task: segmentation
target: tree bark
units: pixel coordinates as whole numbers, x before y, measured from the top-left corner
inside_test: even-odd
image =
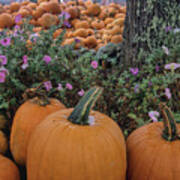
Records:
[[[147,56],[154,49],[162,46],[164,37],[166,35],[165,30],[166,26],[170,26],[174,28],[180,28],[180,0],[127,0],[127,10],[125,22],[125,26],[123,36],[122,50],[121,63],[124,67],[135,66],[139,66],[144,63],[143,61]]]

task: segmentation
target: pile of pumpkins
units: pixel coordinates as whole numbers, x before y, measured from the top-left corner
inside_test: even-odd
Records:
[[[102,92],[102,88],[98,87],[92,87],[81,99],[75,108],[66,108],[59,100],[42,97],[35,97],[28,100],[20,106],[15,115],[12,126],[10,138],[10,149],[14,159],[19,165],[26,166],[28,180],[120,180],[152,180],[180,180],[180,164],[179,162],[180,148],[179,132],[180,126],[176,124],[170,109],[164,104],[159,105],[163,116],[163,122],[157,122],[146,125],[134,131],[128,138],[126,143],[121,130],[117,124],[108,116],[97,111],[92,110],[93,106]],[[0,155],[0,180],[20,180],[18,169],[14,163],[2,155]],[[2,154],[4,150],[4,136],[0,134],[0,148]]]
[[[126,7],[119,4],[113,3],[108,4],[110,5],[101,5],[97,3],[94,3],[90,0],[85,1],[81,0],[73,1],[69,1],[66,3],[60,3],[56,0],[39,0],[35,3],[29,1],[25,1],[21,3],[14,2],[9,5],[4,6],[0,5],[0,28],[12,28],[16,24],[20,25],[22,22],[15,23],[15,17],[20,14],[25,18],[31,16],[30,24],[34,25],[34,31],[37,33],[43,29],[46,29],[53,25],[56,25],[60,23],[59,15],[63,13],[67,13],[71,16],[68,19],[69,26],[67,28],[65,25],[54,33],[53,38],[57,38],[65,27],[67,29],[64,39],[63,45],[71,44],[76,37],[79,41],[79,43],[77,43],[76,48],[79,48],[81,46],[89,48],[98,49],[103,46],[104,46],[109,42],[116,43],[120,43],[122,40],[122,36],[124,25],[124,21],[126,13]]]

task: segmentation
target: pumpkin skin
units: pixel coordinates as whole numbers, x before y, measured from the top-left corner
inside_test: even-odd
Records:
[[[4,14],[0,14],[0,28],[2,28],[11,27],[13,24],[13,19],[11,15],[7,13],[2,13]]]
[[[1,155],[0,156],[0,179],[3,180],[20,180],[19,170],[18,169],[14,163],[9,159]]]
[[[180,149],[180,140],[169,141],[165,140],[162,136],[164,127],[162,122],[154,122],[139,128],[130,134],[127,140],[127,146],[128,168],[128,180],[180,180],[180,165],[179,161],[180,153],[179,149]],[[180,125],[177,123],[177,130],[180,130]]]
[[[73,123],[67,119],[74,109],[67,109],[65,110],[59,111],[49,116],[40,124],[36,128],[31,137],[28,148],[27,167],[27,174],[28,180],[60,180],[105,180],[125,180],[126,164],[126,151],[124,138],[120,129],[116,123],[109,117],[97,111],[90,111],[91,123],[88,125],[81,125]]]
[[[10,149],[13,156],[16,162],[21,165],[24,165],[26,161],[27,147],[31,134],[36,126],[47,116],[52,113],[65,108],[65,106],[57,100],[55,99],[50,99],[50,104],[43,106],[38,105],[36,101],[38,101],[36,97],[32,99],[27,101],[23,104],[20,106],[15,115],[13,121],[12,128],[10,136]]]

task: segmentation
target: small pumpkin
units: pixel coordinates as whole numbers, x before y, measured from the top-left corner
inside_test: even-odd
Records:
[[[28,100],[18,108],[13,120],[11,133],[10,136],[10,149],[13,156],[16,162],[21,165],[25,165],[27,152],[27,147],[31,134],[37,125],[42,121],[43,121],[46,116],[52,113],[65,108],[65,107],[62,103],[55,99],[44,99],[37,97],[34,98],[29,100]]]
[[[78,37],[76,36],[83,37],[87,37],[88,35],[88,33],[86,29],[82,28],[78,29],[73,33],[74,37]]]
[[[50,26],[58,24],[57,23],[57,18],[53,15],[49,13],[46,13],[42,15],[38,20],[39,25],[40,25],[45,28],[49,28]]]
[[[75,108],[68,109],[59,111],[49,116],[40,124],[36,128],[31,137],[28,148],[27,169],[27,176],[28,180],[60,180],[98,180],[125,180],[126,172],[126,150],[124,137],[118,125],[109,117],[97,111],[90,111],[103,90],[97,86],[89,90],[83,97]]]
[[[96,3],[92,4],[91,4],[87,7],[87,11],[88,15],[98,16],[100,14],[101,10],[100,5]]]
[[[61,13],[61,9],[60,6],[58,2],[51,1],[47,3],[44,7],[45,11],[49,13],[56,14],[60,14]]]
[[[78,18],[80,14],[79,15],[79,11],[78,8],[74,7],[68,7],[68,9],[67,7],[65,11],[70,14],[70,18],[73,19]]]
[[[100,20],[96,20],[91,23],[92,28],[99,30],[99,29],[103,29],[105,26],[104,22]]]
[[[16,12],[20,9],[21,5],[20,3],[16,2],[12,2],[10,5],[10,9],[12,13],[15,12]]]
[[[170,109],[166,105],[162,103],[160,105],[160,109],[162,113],[163,117],[163,122],[156,122],[145,125],[137,129],[128,137],[127,142],[128,167],[128,180],[180,180],[180,165],[179,161],[180,153],[179,148],[180,150],[180,133],[179,135],[180,125],[177,124]]]
[[[1,155],[0,156],[0,179],[3,180],[20,180],[20,174],[18,169],[16,165],[9,159]]]
[[[123,42],[122,41],[122,35],[119,34],[117,35],[112,36],[111,41],[111,42],[116,44],[117,43]]]
[[[87,21],[83,20],[84,21],[79,21],[75,24],[74,25],[75,29],[84,28],[84,29],[88,29],[90,27]]]
[[[84,40],[84,44],[89,48],[95,48],[97,45],[97,38],[96,40],[95,36],[91,35],[93,36],[89,36]]]
[[[13,23],[13,19],[11,15],[7,13],[3,13],[1,14],[0,15],[0,28],[5,28],[12,27]]]

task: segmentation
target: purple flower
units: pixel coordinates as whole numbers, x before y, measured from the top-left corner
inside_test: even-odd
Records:
[[[82,88],[78,93],[79,96],[83,96],[85,92],[84,91]]]
[[[15,23],[17,23],[21,21],[22,20],[22,16],[23,15],[19,14],[15,16]]]
[[[149,117],[154,121],[152,122],[157,122],[158,120],[157,119],[159,116],[160,115],[159,112],[155,111],[151,111],[148,113]]]
[[[8,64],[7,63],[7,57],[3,55],[0,55],[0,66]]]
[[[59,16],[59,18],[64,18],[64,20],[66,20],[70,19],[71,15],[67,12],[63,11],[62,12]]]
[[[43,58],[43,59],[46,63],[47,64],[51,61],[51,57],[47,55],[46,54]]]
[[[91,66],[94,70],[95,69],[98,67],[98,62],[94,60],[94,61],[91,62]]]
[[[46,90],[48,91],[53,88],[52,87],[51,81],[47,81],[43,83],[45,87]]]
[[[151,87],[152,86],[152,82],[150,80],[148,83],[148,87]]]
[[[166,46],[162,46],[162,50],[163,49],[165,54],[168,55],[170,54],[169,50]]]
[[[20,29],[20,26],[19,25],[15,25],[14,28],[16,31]]]
[[[75,43],[80,43],[80,40],[77,38],[73,39],[75,40]]]
[[[171,26],[167,26],[165,29],[165,31],[166,33],[172,30],[172,27]]]
[[[23,63],[21,67],[22,69],[26,69],[29,65],[28,64],[28,59],[27,55],[24,55],[23,58]]]
[[[66,88],[70,90],[74,89],[73,88],[73,87],[70,83],[66,83]]]
[[[160,68],[159,65],[156,65],[155,70],[156,68],[156,72],[159,72]]]
[[[62,23],[68,28],[72,27],[71,26],[71,25],[67,20]]]
[[[165,88],[165,94],[168,99],[171,99],[171,95],[172,96],[169,88]]]
[[[58,90],[62,90],[63,88],[61,83],[58,83],[58,87],[57,88]]]
[[[135,76],[138,74],[139,70],[138,68],[130,68],[130,72]]]
[[[170,64],[166,64],[164,68],[168,70],[177,70],[175,69],[180,68],[180,64],[178,63],[168,63]]]
[[[7,37],[9,38],[5,38],[0,41],[1,45],[5,46],[9,46],[11,43],[11,38]]]
[[[6,68],[5,69],[3,65],[1,68],[0,66],[0,72],[4,72],[6,75],[10,73],[9,72]]]
[[[4,83],[6,78],[6,73],[4,72],[0,72],[0,83]]]
[[[139,92],[139,85],[137,83],[134,88],[134,92],[137,93]]]

